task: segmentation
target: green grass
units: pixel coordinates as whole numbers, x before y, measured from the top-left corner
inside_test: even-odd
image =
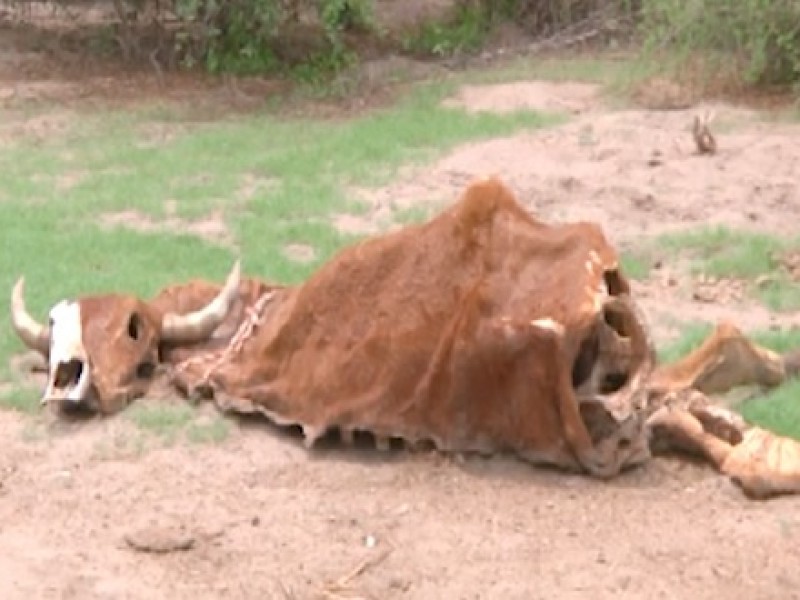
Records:
[[[774,256],[789,247],[789,243],[774,236],[764,234],[732,230],[722,226],[715,226],[682,233],[666,235],[661,237],[658,244],[672,253],[677,252],[687,253],[696,261],[695,271],[718,277],[730,277],[750,279],[771,273],[776,267]]]
[[[211,444],[222,443],[229,437],[231,430],[230,422],[223,415],[215,414],[210,417],[201,416],[197,410],[188,404],[181,403],[148,402],[142,401],[131,406],[125,413],[126,417],[135,424],[140,431],[153,436],[165,444],[170,445],[180,440],[184,440],[194,444]]]
[[[34,414],[40,411],[40,405],[41,391],[30,386],[20,384],[11,386],[0,393],[0,408],[14,411],[26,414]]]
[[[230,421],[219,415],[217,415],[208,421],[190,423],[186,431],[186,437],[191,443],[198,444],[211,444],[224,442],[229,437],[231,430]]]
[[[651,267],[647,259],[641,257],[634,253],[628,252],[623,252],[620,256],[620,264],[622,271],[629,279],[640,280],[646,279],[649,275]]]
[[[174,442],[191,421],[194,415],[194,410],[186,404],[163,404],[139,403],[134,405],[124,413],[139,429],[161,438],[164,442],[170,444]]]
[[[756,297],[772,310],[782,312],[786,312],[800,309],[800,284],[791,280],[786,276],[779,274],[772,279],[761,285],[757,286],[755,293]]]
[[[205,123],[192,122],[175,110],[78,114],[67,131],[46,140],[17,140],[0,148],[0,227],[5,241],[0,266],[0,311],[8,315],[9,292],[18,275],[26,275],[28,309],[42,320],[49,306],[61,299],[87,293],[123,291],[148,297],[166,284],[198,277],[221,280],[233,261],[235,252],[179,231],[146,234],[118,228],[110,230],[97,223],[101,214],[133,209],[157,221],[165,216],[167,200],[174,206],[179,217],[192,220],[220,210],[242,256],[246,274],[287,283],[300,282],[351,239],[331,227],[331,214],[361,208],[347,192],[352,186],[374,186],[388,181],[399,165],[429,161],[459,143],[557,123],[557,118],[525,111],[509,115],[473,114],[440,106],[451,86],[439,84],[421,87],[401,98],[395,106],[347,120],[289,118],[275,111]],[[299,264],[284,256],[280,249],[287,243],[307,244],[315,250],[315,262]],[[0,359],[21,348],[14,336],[0,336]],[[271,182],[244,198],[243,184],[254,177]],[[70,186],[58,185],[67,176],[77,173]]]
[[[742,403],[738,408],[741,413],[746,420],[778,434],[794,438],[800,440],[800,380],[793,380],[759,397],[750,399]]]

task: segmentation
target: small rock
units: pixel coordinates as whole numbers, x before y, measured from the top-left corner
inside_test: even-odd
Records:
[[[193,535],[179,528],[160,526],[148,526],[124,535],[125,543],[135,551],[162,554],[188,550],[194,547],[195,539]]]
[[[693,291],[692,298],[697,301],[704,303],[713,303],[715,299],[713,294],[710,291],[702,289],[698,289]]]

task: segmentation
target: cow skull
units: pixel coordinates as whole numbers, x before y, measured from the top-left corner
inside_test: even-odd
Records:
[[[20,277],[13,289],[11,306],[13,328],[26,346],[41,353],[48,359],[48,379],[41,403],[57,402],[64,407],[81,407],[111,412],[134,397],[142,395],[159,359],[159,344],[164,343],[191,343],[207,339],[224,320],[239,292],[240,264],[237,260],[224,286],[213,300],[198,310],[186,314],[162,313],[137,298],[114,295],[86,297],[75,300],[64,300],[51,307],[47,326],[37,322],[27,311],[24,299],[24,278]],[[124,360],[117,360],[103,347],[109,338],[115,341],[114,350],[124,354]]]

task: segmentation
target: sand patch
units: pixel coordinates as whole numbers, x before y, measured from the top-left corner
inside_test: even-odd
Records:
[[[580,219],[598,221],[617,243],[642,237],[711,223],[793,236],[800,213],[800,184],[795,176],[800,167],[800,125],[759,122],[750,111],[721,106],[707,107],[717,114],[719,152],[714,156],[697,156],[689,129],[694,115],[701,110],[646,111],[632,110],[585,116],[560,127],[463,145],[428,167],[406,171],[395,183],[380,189],[355,191],[369,205],[411,206],[421,203],[452,203],[471,178],[496,174],[509,184],[531,211],[548,220],[562,221]]]
[[[316,257],[316,251],[312,246],[305,244],[294,243],[286,245],[282,248],[282,252],[286,258],[294,262],[304,264],[312,262]]]

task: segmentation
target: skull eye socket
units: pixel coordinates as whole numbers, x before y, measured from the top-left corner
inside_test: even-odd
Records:
[[[132,340],[139,340],[142,332],[143,327],[143,323],[141,318],[139,314],[134,312],[130,316],[127,327],[127,332],[129,336]]]

